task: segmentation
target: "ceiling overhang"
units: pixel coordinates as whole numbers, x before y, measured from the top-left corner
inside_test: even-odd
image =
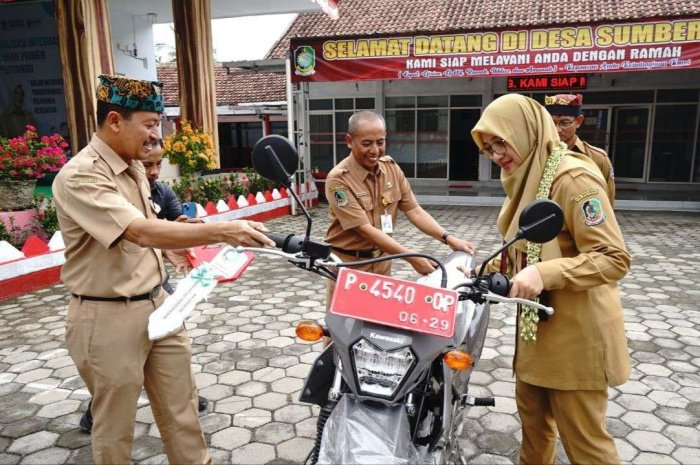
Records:
[[[279,14],[313,11],[321,11],[320,7],[310,0],[258,0],[254,1],[246,0],[211,0],[211,11],[212,19]],[[145,16],[149,13],[156,13],[156,24],[173,23],[172,6],[171,0],[109,0],[109,8],[136,16]]]

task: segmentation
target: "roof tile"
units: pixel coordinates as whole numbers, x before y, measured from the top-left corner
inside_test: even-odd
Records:
[[[290,38],[336,37],[347,36],[390,35],[408,33],[495,29],[506,27],[575,24],[608,21],[620,21],[650,18],[696,16],[700,13],[700,1],[682,0],[455,0],[342,0],[339,5],[340,18],[334,21],[322,12],[301,13],[292,24],[287,32],[268,54],[268,58],[283,58],[287,53]]]
[[[217,101],[217,106],[234,105],[245,103],[286,101],[285,77],[283,74],[263,73],[256,74],[250,73],[243,73],[239,68],[231,68],[229,73],[221,64],[216,64],[214,69]],[[177,63],[164,63],[157,66],[157,78],[164,83],[163,92],[166,107],[179,107]]]

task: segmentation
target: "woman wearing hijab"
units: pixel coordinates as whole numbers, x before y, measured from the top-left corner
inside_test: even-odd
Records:
[[[507,197],[499,214],[498,226],[504,240],[512,239],[518,229],[518,218],[523,208],[535,199],[548,198],[559,204],[564,213],[564,226],[556,239],[542,245],[519,241],[491,265],[512,277],[512,286],[509,296],[534,299],[544,291],[556,314],[544,320],[532,307],[519,308],[514,369],[516,380],[516,402],[523,429],[520,459],[521,464],[554,464],[557,431],[571,463],[620,463],[614,441],[606,429],[607,387],[623,384],[629,378],[630,368],[621,305],[617,283],[629,271],[630,261],[614,213],[606,194],[606,184],[599,170],[591,160],[568,150],[560,140],[550,115],[538,102],[520,95],[510,94],[496,99],[485,110],[471,133],[482,154],[501,167],[501,181]]]

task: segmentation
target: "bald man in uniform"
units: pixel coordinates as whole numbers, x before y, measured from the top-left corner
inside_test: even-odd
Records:
[[[177,332],[155,341],[149,340],[147,328],[150,314],[163,303],[167,295],[161,288],[165,275],[160,249],[177,249],[221,242],[250,246],[275,245],[263,235],[264,226],[258,222],[238,221],[208,224],[190,224],[158,220],[141,160],[147,159],[157,138],[163,106],[162,83],[101,75],[97,89],[97,130],[88,144],[61,169],[53,184],[58,219],[66,247],[61,277],[71,295],[66,321],[66,344],[70,355],[93,398],[92,461],[98,464],[130,464],[137,400],[144,386],[169,460],[173,464],[207,464],[211,462],[199,421],[197,409],[197,393],[191,368],[191,345],[184,326]]]
[[[586,155],[594,161],[602,173],[607,185],[607,195],[612,206],[614,206],[615,190],[614,171],[610,160],[605,150],[594,146],[582,140],[577,136],[576,131],[583,123],[585,118],[582,114],[582,106],[583,96],[579,94],[559,94],[545,97],[545,107],[552,116],[560,138],[567,146],[572,151]]]
[[[412,252],[391,236],[395,228],[398,211],[402,211],[413,225],[427,235],[443,242],[453,249],[473,253],[474,247],[470,242],[456,237],[441,227],[434,218],[419,205],[404,174],[398,164],[390,157],[385,155],[386,127],[382,116],[372,111],[362,111],[351,115],[345,142],[352,153],[331,170],[326,180],[326,196],[328,200],[330,225],[325,240],[332,245],[333,252],[345,263],[379,257],[383,254],[395,254]],[[425,258],[414,257],[406,259],[418,273],[426,275],[435,269],[435,264]],[[378,274],[391,275],[391,260],[376,264],[353,268]]]

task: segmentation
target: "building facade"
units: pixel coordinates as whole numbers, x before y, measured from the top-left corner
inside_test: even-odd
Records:
[[[578,133],[581,138],[608,151],[618,181],[637,185],[684,186],[698,193],[700,187],[700,6],[672,1],[660,2],[660,11],[649,12],[633,1],[599,1],[593,9],[578,2],[560,1],[557,8],[548,10],[535,2],[480,1],[372,2],[368,0],[349,0],[342,3],[340,20],[333,22],[315,14],[301,14],[269,57],[291,56],[295,64],[294,77],[305,114],[296,114],[302,137],[307,138],[309,164],[326,172],[349,153],[343,139],[349,115],[357,109],[373,109],[384,114],[387,124],[387,153],[397,160],[413,183],[458,186],[462,183],[490,183],[500,176],[496,165],[480,157],[469,133],[485,105],[507,92],[518,92],[542,102],[546,94],[583,93],[585,121]]]

